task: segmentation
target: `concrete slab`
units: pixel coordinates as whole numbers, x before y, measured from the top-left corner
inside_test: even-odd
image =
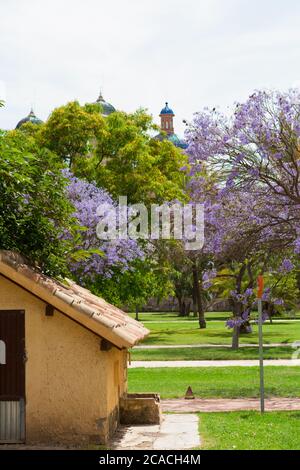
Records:
[[[198,417],[194,414],[175,414],[173,415],[164,415],[162,424],[153,426],[121,426],[115,435],[113,440],[109,446],[109,448],[117,450],[183,450],[192,449],[200,446],[200,441],[198,427]]]

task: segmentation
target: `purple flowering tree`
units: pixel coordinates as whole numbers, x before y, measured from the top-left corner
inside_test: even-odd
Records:
[[[205,167],[222,181],[223,187],[230,189],[235,188],[260,200],[264,207],[264,211],[260,210],[260,217],[265,218],[265,226],[275,226],[278,234],[281,229],[281,237],[285,238],[286,244],[293,244],[296,253],[300,253],[300,222],[299,218],[300,198],[300,147],[299,143],[300,131],[300,95],[298,90],[292,90],[287,93],[257,91],[243,104],[237,103],[233,115],[228,118],[215,110],[211,111],[207,109],[195,115],[194,121],[189,127],[186,134],[189,143],[188,152],[192,168],[191,173],[195,178]]]
[[[98,295],[102,296],[108,301],[121,306],[125,305],[130,308],[135,308],[137,312],[151,297],[161,298],[170,295],[172,287],[168,279],[166,266],[159,258],[152,245],[143,240],[138,241],[131,239],[101,240],[97,237],[96,228],[100,218],[97,214],[97,208],[104,203],[106,207],[116,207],[116,203],[107,191],[76,177],[67,170],[65,173],[69,181],[67,188],[67,195],[75,209],[74,215],[79,224],[78,231],[78,241],[77,246],[78,260],[71,263],[70,269],[81,284],[85,285]],[[67,237],[72,236],[68,233]]]
[[[299,186],[300,154],[299,140],[300,130],[300,97],[298,92],[292,90],[287,94],[260,92],[254,93],[245,104],[237,104],[234,113],[231,117],[223,116],[215,110],[198,113],[187,131],[186,136],[189,143],[188,151],[191,168],[191,177],[190,190],[195,201],[204,197],[206,208],[206,241],[205,250],[213,254],[219,270],[228,270],[223,276],[231,277],[234,283],[229,295],[233,306],[233,318],[227,325],[234,328],[233,347],[238,347],[238,335],[244,328],[249,326],[249,316],[252,308],[257,273],[270,273],[274,268],[275,255],[278,274],[291,267],[290,257],[292,249],[296,254],[300,252],[299,226],[300,190]],[[276,297],[269,305],[282,303],[282,299]],[[208,192],[207,175],[214,184]],[[277,262],[281,257],[281,264]]]
[[[70,269],[83,284],[94,280],[97,275],[107,277],[111,277],[116,269],[123,271],[127,270],[135,259],[139,259],[144,255],[136,240],[113,240],[109,241],[99,240],[96,233],[96,228],[100,219],[97,213],[98,205],[105,204],[115,207],[116,205],[107,191],[99,188],[95,185],[74,177],[70,172],[66,172],[66,176],[69,178],[70,182],[67,187],[67,196],[75,208],[74,216],[76,217],[79,223],[84,229],[79,229],[80,235],[77,248],[80,253],[84,251],[90,252],[90,256],[72,262]]]

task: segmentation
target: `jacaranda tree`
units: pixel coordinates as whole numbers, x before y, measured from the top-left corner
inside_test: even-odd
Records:
[[[222,115],[215,110],[198,113],[187,131],[189,157],[191,168],[191,186],[193,198],[197,198],[197,193],[201,192],[204,180],[201,175],[206,171],[216,183],[217,191],[207,197],[211,206],[207,219],[209,231],[206,241],[206,249],[214,254],[216,261],[220,263],[227,276],[231,276],[235,283],[230,294],[233,307],[234,319],[228,323],[235,329],[236,337],[234,344],[238,344],[238,333],[247,324],[252,307],[256,277],[257,273],[268,273],[280,268],[281,262],[287,264],[292,250],[299,253],[299,173],[300,97],[297,91],[285,93],[255,92],[245,104],[237,104],[233,115],[228,117]],[[271,263],[278,254],[277,264]],[[275,299],[278,305],[281,300]]]

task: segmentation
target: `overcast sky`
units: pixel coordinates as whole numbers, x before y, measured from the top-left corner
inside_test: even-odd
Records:
[[[94,101],[102,88],[105,99],[121,110],[132,111],[140,107],[147,108],[159,123],[157,115],[166,100],[176,113],[175,127],[179,134],[183,133],[182,119],[191,119],[193,113],[207,106],[218,106],[225,112],[234,101],[244,100],[256,87],[286,89],[300,84],[300,0],[62,0],[0,0],[1,23],[0,40],[0,96],[6,100],[6,107],[0,111],[0,128],[11,128],[28,113],[32,103],[37,116],[45,120],[54,107],[75,99],[82,103]]]

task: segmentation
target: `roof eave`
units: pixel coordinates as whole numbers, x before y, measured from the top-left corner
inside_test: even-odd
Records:
[[[121,327],[117,328],[109,328],[98,322],[92,319],[92,315],[81,313],[75,307],[60,298],[52,292],[44,287],[33,279],[26,276],[2,260],[2,254],[0,254],[0,274],[12,281],[20,287],[31,293],[46,303],[50,304],[57,310],[63,313],[67,316],[90,330],[100,337],[104,338],[120,349],[125,348],[131,348],[137,344],[149,335],[149,331],[145,328],[141,328],[140,335],[139,337],[134,336]]]

